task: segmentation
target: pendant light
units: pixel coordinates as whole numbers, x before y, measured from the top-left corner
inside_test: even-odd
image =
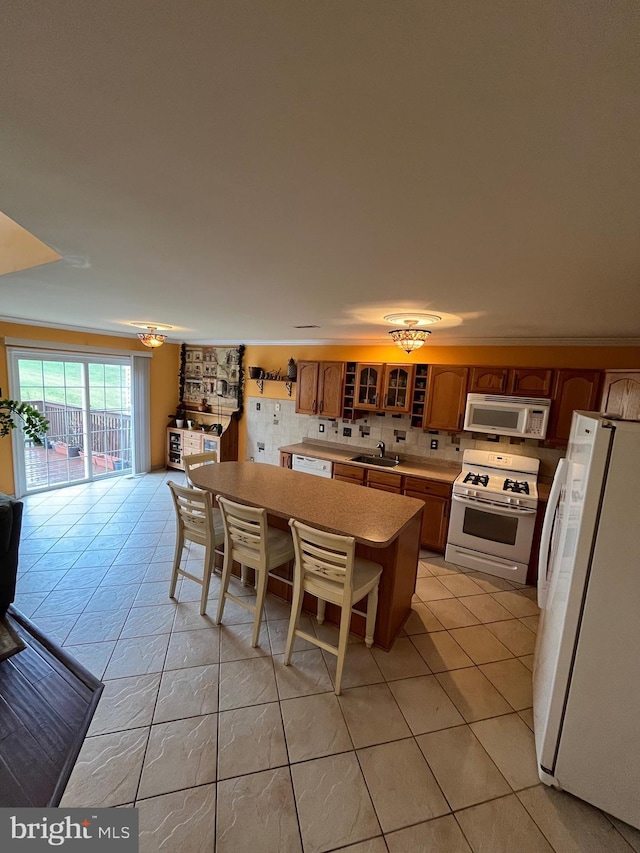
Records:
[[[130,324],[147,330],[146,332],[138,333],[138,337],[144,346],[151,348],[159,348],[165,341],[166,335],[157,332],[159,330],[166,331],[173,327],[166,325],[154,325],[142,323],[133,323]]]

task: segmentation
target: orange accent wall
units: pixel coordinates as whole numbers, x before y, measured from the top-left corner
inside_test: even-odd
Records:
[[[175,411],[178,399],[179,385],[178,380],[180,346],[168,343],[153,351],[150,362],[150,438],[152,467],[164,467],[165,457],[166,428],[169,424],[168,415]],[[5,322],[0,320],[0,386],[3,396],[10,397],[6,348],[3,342],[4,337],[26,340],[47,341],[63,344],[85,345],[104,348],[105,352],[111,349],[147,351],[135,337],[117,337]],[[14,477],[11,437],[0,438],[0,492],[14,494]]]

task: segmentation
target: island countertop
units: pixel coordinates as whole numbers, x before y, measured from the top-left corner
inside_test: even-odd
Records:
[[[407,526],[423,513],[423,502],[413,498],[367,489],[348,483],[316,477],[305,473],[254,462],[225,462],[194,469],[191,475],[193,483],[198,487],[238,502],[266,508],[269,514],[285,519],[294,518],[329,532],[352,536],[361,544],[376,548],[383,548],[391,544]]]
[[[191,474],[194,485],[211,493],[267,510],[270,524],[286,529],[289,518],[293,517],[303,522],[330,532],[352,536],[356,539],[356,554],[379,563],[382,567],[374,643],[384,649],[389,650],[411,611],[411,602],[415,587],[424,501],[265,464],[252,462],[224,462],[194,469]],[[290,601],[292,589],[277,578],[269,577],[269,591]],[[364,636],[365,624],[363,615],[352,613],[351,631]],[[325,619],[339,625],[340,609],[327,603]],[[304,608],[313,613],[317,606],[316,599],[306,593]]]

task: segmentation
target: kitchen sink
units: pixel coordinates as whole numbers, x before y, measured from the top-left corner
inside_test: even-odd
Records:
[[[385,467],[394,467],[399,464],[399,460],[392,459],[387,457],[383,457],[371,455],[361,455],[352,458],[350,461]]]

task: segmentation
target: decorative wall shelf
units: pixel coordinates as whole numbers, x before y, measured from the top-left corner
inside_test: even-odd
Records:
[[[264,382],[266,381],[285,382],[285,386],[287,390],[289,398],[292,396],[292,388],[295,381],[289,379],[285,376],[281,376],[279,377],[267,377],[255,380],[260,394],[263,394],[263,390]]]

